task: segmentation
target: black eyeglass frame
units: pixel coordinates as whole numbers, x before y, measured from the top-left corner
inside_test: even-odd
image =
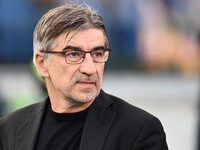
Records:
[[[67,53],[68,52],[72,51],[76,51],[83,52],[84,53],[82,57],[82,60],[80,62],[76,63],[71,63],[67,62],[66,56],[68,55],[65,55],[65,60],[67,64],[81,64],[84,60],[86,53],[90,53],[90,54],[92,57],[91,53],[95,51],[99,51],[100,50],[96,50],[86,51],[88,52],[81,50],[72,50],[58,51],[44,50],[40,50],[41,53],[54,53],[63,54],[63,55]],[[108,57],[102,62],[94,61],[93,59],[93,62],[98,63],[103,63],[107,61],[109,56],[109,54],[112,50],[109,48],[108,48],[104,49],[105,50],[101,49],[104,51],[104,54],[107,50],[109,52],[108,55]]]

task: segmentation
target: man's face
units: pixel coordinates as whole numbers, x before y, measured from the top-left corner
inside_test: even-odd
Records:
[[[65,60],[65,56],[58,54],[51,54],[50,58],[52,63],[48,64],[46,63],[48,75],[46,79],[47,86],[50,97],[52,95],[56,99],[64,98],[66,100],[73,103],[85,103],[93,101],[100,91],[102,82],[103,74],[104,67],[105,63],[97,63],[93,62],[91,55],[87,53],[84,60],[81,64],[67,64]],[[70,32],[66,39],[66,33],[63,33],[56,38],[57,46],[50,51],[62,51],[66,46],[70,46],[79,48],[85,51],[90,51],[95,48],[101,46],[105,47],[105,37],[102,31],[98,29],[90,29],[86,30],[80,31],[75,34],[75,31]]]

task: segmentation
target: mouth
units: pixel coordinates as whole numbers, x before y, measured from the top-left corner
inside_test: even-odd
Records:
[[[81,86],[90,87],[95,85],[95,82],[85,81],[81,81],[76,83]]]

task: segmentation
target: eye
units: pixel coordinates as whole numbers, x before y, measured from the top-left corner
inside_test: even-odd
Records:
[[[78,51],[70,51],[66,52],[66,57],[74,58],[81,57],[82,57],[83,53],[82,55],[82,52]]]
[[[93,57],[103,57],[104,55],[104,51],[102,50],[96,50],[98,51],[93,51],[92,54]]]

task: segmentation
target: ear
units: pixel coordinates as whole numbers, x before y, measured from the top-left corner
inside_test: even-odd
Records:
[[[38,71],[38,72],[41,76],[45,78],[45,77],[49,77],[49,75],[47,67],[47,63],[41,53],[42,52],[37,51],[35,54],[35,59],[36,67]]]

